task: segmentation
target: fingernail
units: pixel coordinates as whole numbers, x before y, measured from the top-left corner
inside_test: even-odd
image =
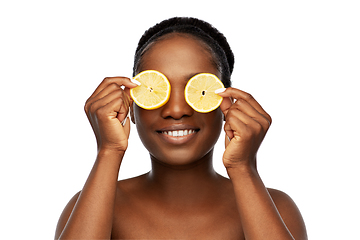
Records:
[[[130,81],[135,84],[139,86],[142,84],[138,81],[134,79],[131,79]]]
[[[122,126],[125,126],[127,119],[127,117],[125,117],[125,119],[121,122]]]
[[[218,89],[214,91],[216,94],[224,92],[226,89],[227,88],[221,88],[219,89]]]
[[[126,116],[122,122],[121,121],[122,126],[124,126],[130,114],[130,110],[128,110],[127,116]]]

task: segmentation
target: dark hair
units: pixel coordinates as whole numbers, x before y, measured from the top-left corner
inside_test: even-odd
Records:
[[[149,44],[153,43],[161,39],[167,34],[172,33],[181,33],[188,34],[197,38],[206,44],[209,48],[214,57],[215,62],[221,74],[221,80],[227,88],[231,86],[231,82],[230,80],[234,65],[234,55],[224,35],[210,24],[204,21],[195,18],[181,17],[175,17],[163,21],[148,29],[143,35],[139,41],[135,54],[133,73],[135,75],[141,62],[141,58],[148,49]]]

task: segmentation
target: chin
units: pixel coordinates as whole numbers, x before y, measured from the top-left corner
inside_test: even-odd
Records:
[[[211,162],[212,158],[213,148],[202,154],[198,154],[202,151],[196,151],[196,153],[195,154],[187,149],[178,150],[171,153],[167,152],[168,153],[160,156],[159,154],[154,155],[150,153],[151,155],[152,160],[171,168],[181,169],[185,169],[190,168],[199,164],[205,160],[210,160]]]

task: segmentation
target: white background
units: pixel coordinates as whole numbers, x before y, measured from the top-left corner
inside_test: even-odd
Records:
[[[273,124],[258,154],[258,168],[266,185],[286,192],[294,199],[303,214],[310,239],[358,239],[359,213],[359,135],[360,25],[360,10],[358,1],[305,0],[301,1],[179,1],[4,1],[0,2],[0,130],[1,142],[0,189],[1,193],[0,216],[0,239],[52,239],[58,218],[69,199],[82,188],[96,156],[96,142],[83,110],[84,103],[105,76],[131,76],[133,56],[138,41],[145,30],[164,19],[175,16],[192,16],[207,20],[225,34],[235,54],[236,59],[235,70],[232,78],[234,86],[251,93],[273,117]],[[121,179],[144,173],[150,169],[149,158],[137,136],[136,127],[132,125],[129,148],[120,171]],[[220,160],[224,149],[222,138],[216,148],[214,163],[220,174],[227,175]]]

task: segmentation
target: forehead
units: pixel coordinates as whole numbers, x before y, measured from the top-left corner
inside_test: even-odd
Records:
[[[211,53],[206,44],[192,36],[181,34],[171,34],[153,43],[142,57],[139,72],[146,70],[156,70],[162,72],[170,79],[176,77],[182,77],[187,78],[192,75],[204,72],[212,73],[219,76],[219,73]]]

